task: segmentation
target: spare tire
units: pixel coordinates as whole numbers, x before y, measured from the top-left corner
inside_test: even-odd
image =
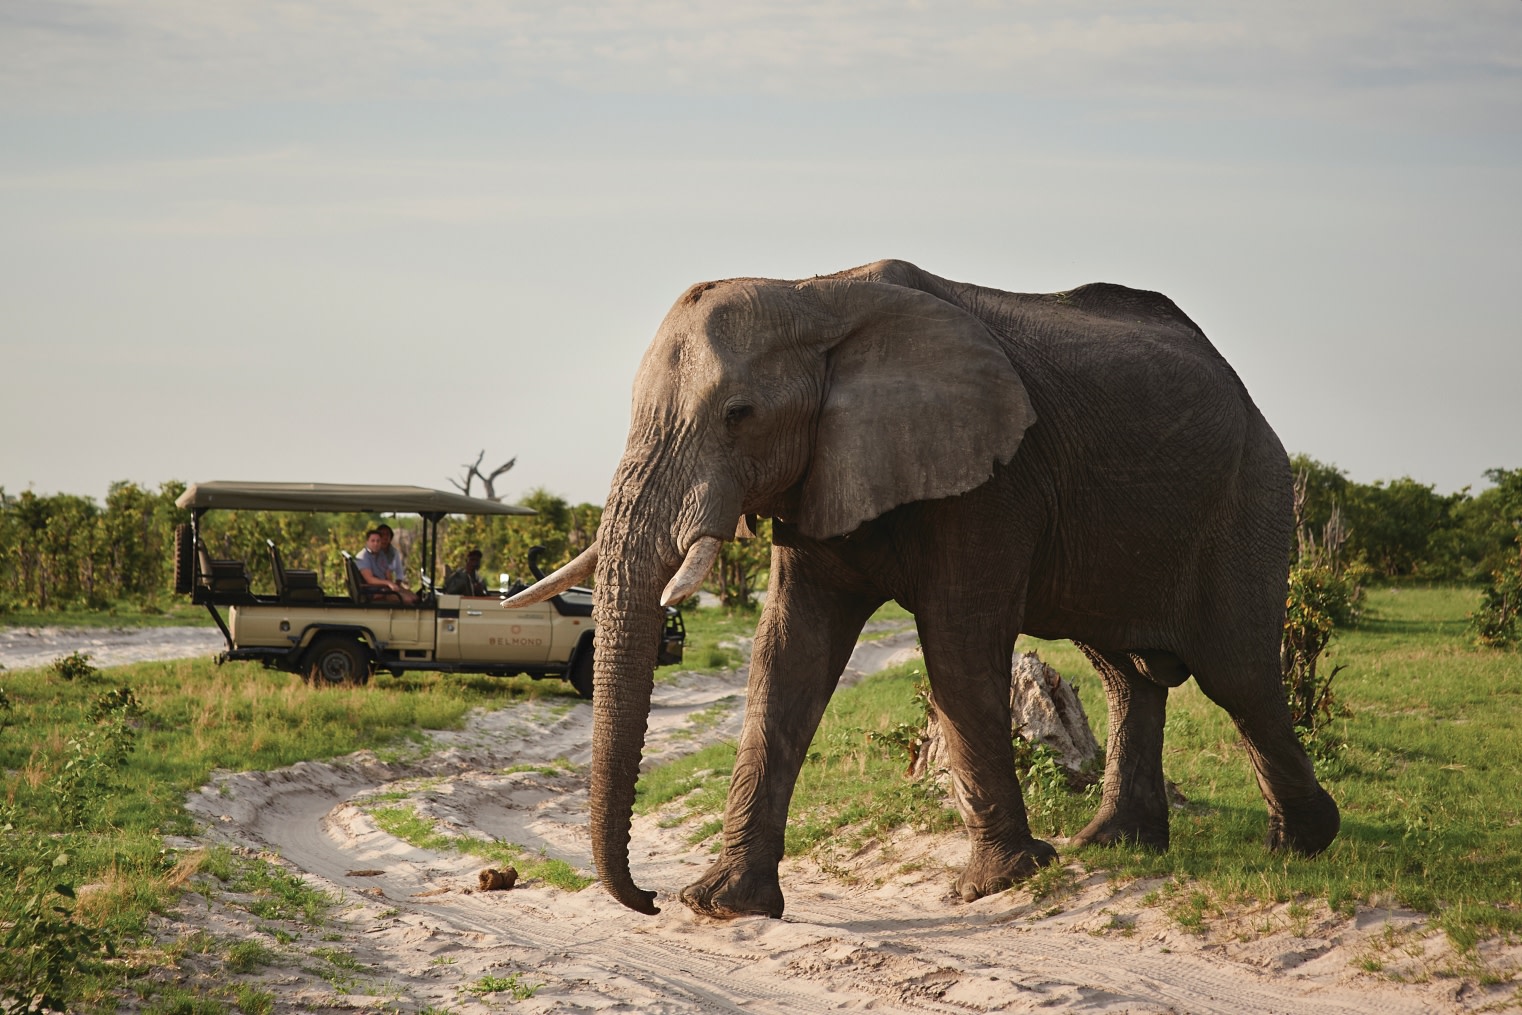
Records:
[[[173,589],[176,594],[185,595],[191,593],[194,585],[195,557],[194,533],[190,524],[182,523],[176,526],[174,533],[174,582]]]

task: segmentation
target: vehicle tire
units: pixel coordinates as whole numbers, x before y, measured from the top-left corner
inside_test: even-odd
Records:
[[[182,523],[176,526],[174,537],[174,593],[181,595],[191,594],[194,582],[194,534],[189,523]]]
[[[589,701],[593,699],[593,674],[594,642],[588,641],[578,648],[575,660],[568,674],[568,680],[581,698]]]
[[[371,657],[365,646],[353,637],[329,636],[318,640],[307,652],[305,658],[307,682],[316,687],[335,686],[363,686],[370,679],[372,664]]]

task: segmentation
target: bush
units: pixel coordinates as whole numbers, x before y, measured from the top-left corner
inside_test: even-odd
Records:
[[[1522,638],[1522,586],[1522,537],[1518,538],[1518,553],[1510,566],[1492,572],[1490,583],[1483,589],[1481,607],[1470,615],[1470,629],[1482,645],[1493,648],[1504,648],[1518,643]]]
[[[61,657],[55,660],[50,667],[55,676],[67,681],[73,681],[77,679],[88,679],[94,677],[99,671],[89,663],[90,654],[76,651],[67,656]]]
[[[99,970],[103,960],[114,954],[112,943],[97,931],[76,921],[73,907],[75,892],[71,884],[52,881],[70,862],[69,854],[47,840],[39,840],[18,852],[7,848],[2,868],[16,864],[16,893],[7,899],[8,906],[0,914],[5,929],[0,950],[0,1011],[26,1012],[69,1011],[79,973]]]
[[[1350,626],[1357,617],[1363,592],[1353,568],[1339,573],[1327,564],[1301,562],[1290,569],[1283,639],[1281,646],[1281,666],[1287,699],[1295,726],[1307,743],[1338,710],[1331,683],[1342,668],[1338,666],[1323,674],[1318,673],[1320,658],[1330,643],[1336,628]]]
[[[1341,710],[1332,691],[1332,683],[1342,666],[1335,666],[1328,672],[1318,674],[1318,665],[1337,628],[1352,626],[1359,616],[1363,595],[1363,582],[1374,573],[1364,562],[1348,563],[1343,552],[1351,534],[1336,503],[1332,503],[1318,541],[1306,519],[1310,474],[1302,470],[1296,477],[1294,502],[1298,557],[1289,572],[1281,653],[1281,670],[1286,699],[1295,726],[1307,748],[1312,748],[1324,725]],[[1333,745],[1321,744],[1323,751]]]

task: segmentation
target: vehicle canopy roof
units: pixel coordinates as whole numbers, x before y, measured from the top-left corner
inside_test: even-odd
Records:
[[[448,514],[481,515],[532,515],[537,513],[530,508],[417,486],[402,485],[212,481],[190,485],[176,501],[178,508],[195,510],[234,509],[321,512],[414,513],[437,516]]]

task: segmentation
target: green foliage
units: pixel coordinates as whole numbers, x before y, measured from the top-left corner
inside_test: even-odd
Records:
[[[1471,629],[1480,644],[1493,648],[1503,648],[1522,642],[1522,592],[1522,535],[1516,538],[1516,555],[1508,564],[1492,572],[1490,583],[1483,588],[1480,606],[1470,616]]]
[[[136,743],[136,731],[131,724],[132,718],[142,713],[130,691],[124,688],[126,700],[118,704],[111,702],[121,692],[114,692],[96,700],[86,717],[92,725],[67,739],[65,759],[53,783],[53,802],[63,828],[85,827],[87,815],[96,809],[100,800],[111,795],[116,787],[117,773],[126,766]]]
[[[190,518],[173,504],[186,485],[174,480],[152,492],[125,481],[112,484],[103,507],[88,498],[62,494],[42,497],[28,490],[13,497],[0,490],[0,615],[15,617],[22,613],[51,615],[65,610],[154,615],[179,601],[171,597],[174,527]],[[334,592],[345,586],[342,551],[355,552],[363,546],[363,533],[381,520],[381,516],[292,512],[216,511],[203,517],[201,535],[213,557],[243,561],[258,588],[273,587],[267,540],[275,541],[287,566],[314,569],[323,588]],[[557,565],[592,543],[602,510],[589,504],[574,506],[539,488],[519,502],[540,512],[536,516],[450,518],[441,527],[437,580],[476,545],[485,551],[488,570],[528,578],[527,551],[536,544],[547,547],[546,564]],[[426,566],[412,518],[390,520],[414,584]]]
[[[867,739],[886,745],[894,753],[902,753],[907,761],[906,773],[912,772],[927,741],[927,732],[931,712],[929,679],[917,679],[912,690],[912,719],[895,723],[885,729],[866,731]]]
[[[69,681],[89,679],[97,675],[98,671],[90,663],[90,654],[76,651],[67,656],[58,658],[52,663],[50,668],[54,675],[61,679]]]
[[[1308,744],[1337,712],[1337,703],[1332,691],[1332,682],[1342,667],[1338,666],[1323,674],[1318,674],[1318,665],[1337,628],[1350,626],[1356,618],[1362,592],[1355,575],[1339,573],[1326,563],[1301,562],[1290,569],[1281,655],[1281,665],[1287,698],[1294,724]]]
[[[1015,764],[1028,809],[1039,809],[1042,801],[1058,801],[1072,790],[1072,782],[1058,755],[1050,748],[1043,744],[1033,743],[1017,735],[1012,738],[1015,751]]]
[[[601,517],[601,507],[590,504],[570,505],[567,501],[538,487],[519,499],[518,504],[536,511],[534,516],[467,516],[447,519],[440,527],[440,562],[450,568],[458,566],[470,548],[480,548],[483,552],[482,574],[492,586],[491,576],[504,573],[519,581],[530,582],[534,580],[528,564],[529,551],[536,545],[546,548],[540,565],[546,572],[558,567],[587,548],[595,540]]]
[[[758,522],[752,521],[753,533],[751,537],[726,541],[723,545],[717,562],[707,584],[708,589],[718,598],[721,606],[745,609],[752,607],[754,594],[762,584],[762,577],[769,565],[771,553],[771,519],[762,519]]]
[[[169,597],[174,526],[190,516],[173,505],[185,484],[170,480],[154,491],[125,481],[112,484],[103,505],[76,495],[0,494],[0,616],[33,618],[78,610],[150,617],[181,602]],[[1291,465],[1308,479],[1305,525],[1319,533],[1336,509],[1348,534],[1348,559],[1363,559],[1383,578],[1483,580],[1506,562],[1522,513],[1522,469],[1490,469],[1484,475],[1494,486],[1472,496],[1467,490],[1446,496],[1408,477],[1369,484],[1354,483],[1338,468],[1298,454]],[[204,517],[203,539],[214,557],[243,560],[260,588],[272,582],[265,539],[275,540],[288,566],[314,569],[323,588],[335,591],[344,587],[342,551],[356,552],[378,517],[280,512],[218,511]],[[518,501],[539,514],[521,518],[473,516],[447,519],[441,527],[437,581],[473,546],[484,550],[486,574],[507,573],[520,580],[529,579],[528,550],[536,544],[546,546],[545,566],[558,566],[595,540],[602,508],[591,504],[574,505],[542,489],[534,489]],[[726,543],[708,587],[727,606],[747,607],[764,583],[770,555],[770,521],[762,519],[754,539]],[[391,520],[414,582],[423,568],[417,531],[406,518]]]
[[[1305,485],[1301,524],[1310,532],[1321,533],[1335,515],[1346,536],[1346,559],[1365,562],[1381,579],[1482,580],[1504,564],[1522,518],[1522,469],[1488,469],[1483,475],[1495,485],[1472,496],[1467,489],[1451,495],[1438,494],[1433,487],[1407,477],[1368,484],[1353,482],[1341,470],[1301,454],[1291,458],[1292,469]]]
[[[1296,476],[1294,504],[1298,558],[1289,570],[1285,617],[1281,643],[1281,673],[1292,722],[1309,750],[1322,755],[1337,748],[1320,733],[1340,709],[1331,688],[1341,666],[1319,675],[1318,666],[1336,629],[1351,626],[1358,617],[1363,595],[1362,585],[1370,570],[1363,562],[1348,564],[1345,549],[1350,534],[1343,522],[1340,506],[1334,502],[1328,507],[1319,538],[1307,520],[1314,472],[1308,467]]]
[[[1346,510],[1351,531],[1351,549],[1385,578],[1412,577],[1439,579],[1457,577],[1455,570],[1460,564],[1445,545],[1441,534],[1453,532],[1455,508],[1467,498],[1466,492],[1440,496],[1432,486],[1404,477],[1393,481],[1351,485]]]
[[[1462,536],[1462,550],[1466,559],[1473,561],[1474,565],[1467,577],[1483,580],[1498,570],[1508,569],[1515,561],[1517,540],[1522,528],[1522,469],[1488,469],[1483,475],[1494,485],[1482,491],[1461,506],[1456,515]]]
[[[508,994],[515,1001],[531,999],[544,984],[530,984],[522,979],[522,974],[516,972],[504,977],[491,974],[484,975],[469,987],[470,992],[477,995],[502,992]]]
[[[189,518],[173,504],[185,486],[171,481],[154,493],[127,482],[112,483],[103,509],[89,498],[65,494],[40,496],[28,490],[12,497],[0,488],[0,546],[5,548],[0,561],[0,610],[33,609],[48,611],[77,607],[100,609],[122,600],[149,604],[168,591],[171,566],[170,542],[174,525]]]
[[[112,942],[100,932],[75,920],[75,889],[69,882],[54,880],[64,874],[72,858],[53,841],[42,839],[18,839],[12,826],[4,828],[5,848],[0,858],[0,871],[16,883],[12,893],[0,896],[0,926],[5,929],[0,944],[0,1006],[7,1012],[69,1011],[81,972],[98,972],[115,952]]]

